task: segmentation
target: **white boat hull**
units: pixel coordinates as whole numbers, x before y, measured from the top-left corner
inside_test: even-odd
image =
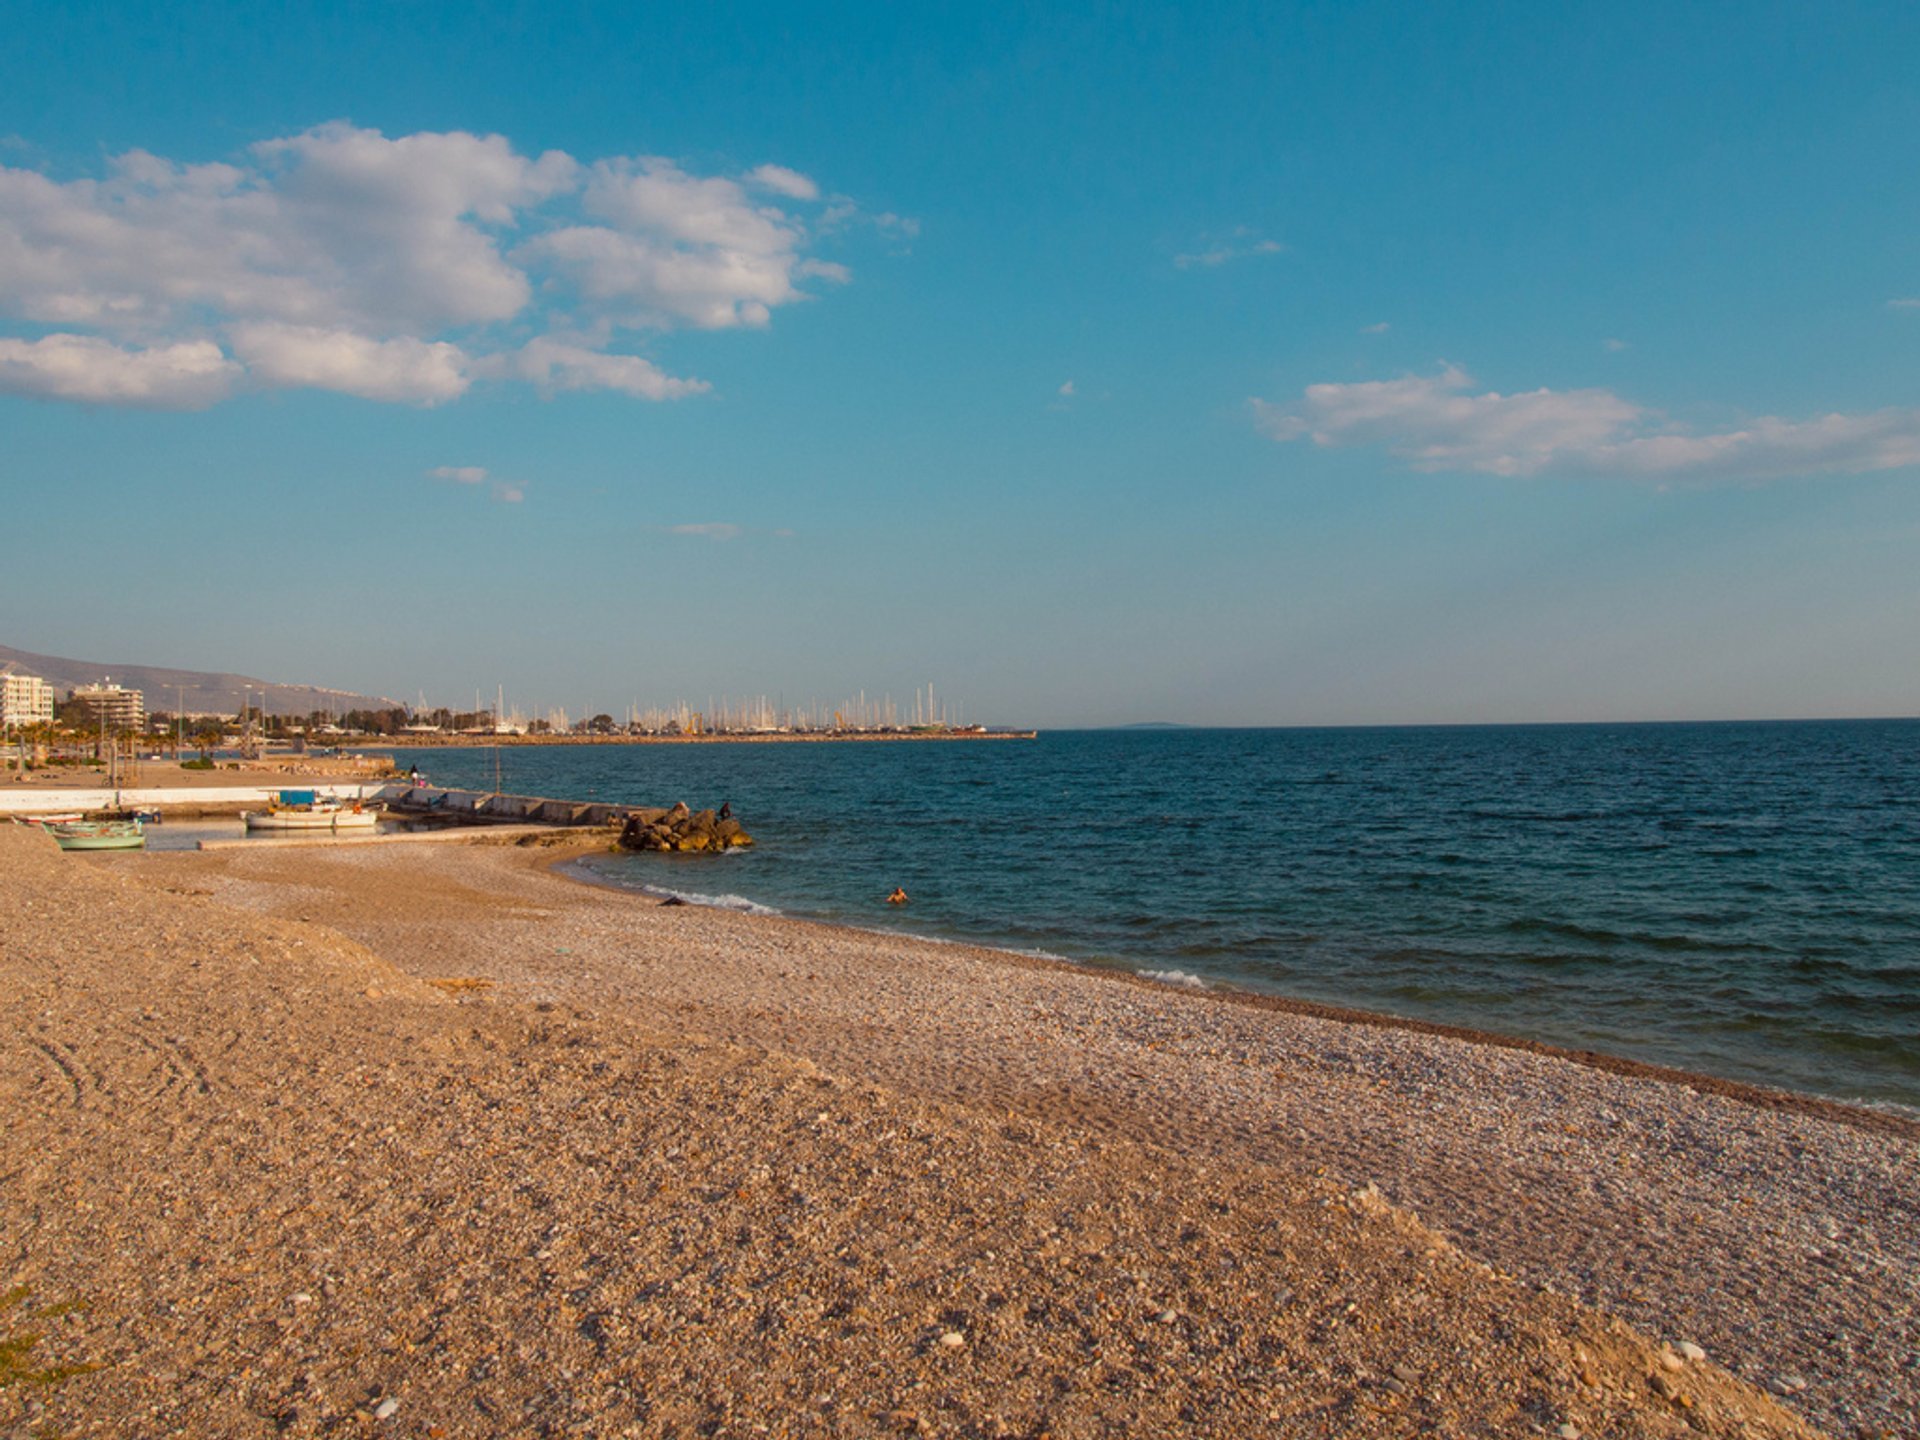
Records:
[[[378,813],[371,810],[343,810],[334,811],[272,811],[244,812],[242,817],[248,830],[309,832],[320,831],[371,831],[377,827]]]

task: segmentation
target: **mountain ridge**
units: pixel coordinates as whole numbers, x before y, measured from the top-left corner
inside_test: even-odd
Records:
[[[23,672],[40,676],[61,693],[111,677],[114,682],[143,691],[148,711],[173,711],[176,706],[188,713],[237,714],[248,690],[256,692],[253,702],[273,714],[306,715],[310,712],[391,709],[403,703],[389,698],[309,684],[273,682],[234,672],[210,672],[132,663],[108,663],[42,654],[0,645],[0,666],[11,664]]]

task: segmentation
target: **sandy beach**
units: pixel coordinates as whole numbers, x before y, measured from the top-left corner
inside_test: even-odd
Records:
[[[1920,1432],[1920,1141],[1909,1123],[1415,1028],[1360,1024],[988,951],[650,901],[555,874],[565,849],[487,843],[80,857],[0,826],[0,1102],[8,1116],[0,1245],[0,1435],[957,1435],[1900,1435]]]

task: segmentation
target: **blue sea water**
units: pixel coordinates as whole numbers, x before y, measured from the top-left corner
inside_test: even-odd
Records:
[[[1920,720],[1585,726],[1052,732],[1028,742],[507,747],[498,751],[507,792],[652,804],[732,805],[759,845],[728,856],[603,855],[582,862],[602,882],[857,925],[1043,952],[1077,961],[1479,1028],[1807,1092],[1920,1111]],[[434,784],[493,786],[494,750],[424,752]],[[896,884],[913,897],[904,909],[884,903]]]

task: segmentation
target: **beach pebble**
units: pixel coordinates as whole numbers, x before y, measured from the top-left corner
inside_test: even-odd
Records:
[[[301,1307],[313,1303],[313,1297],[305,1292],[298,1292],[291,1297],[290,1302],[294,1307]]]
[[[938,1343],[944,1348],[956,1350],[962,1348],[966,1343],[964,1335],[957,1331],[949,1331],[940,1335]]]
[[[381,1421],[391,1418],[400,1407],[397,1398],[389,1397],[380,1402],[372,1412],[374,1420]]]
[[[1156,1317],[1157,1324],[1173,1324],[1179,1319],[1178,1311],[1167,1309],[1160,1312]]]
[[[1582,1432],[1571,1422],[1560,1424],[1555,1432],[1560,1440],[1580,1440]]]
[[[1675,1347],[1681,1357],[1690,1362],[1697,1363],[1706,1360],[1706,1353],[1704,1349],[1692,1341],[1684,1340],[1677,1343]]]
[[[1807,1387],[1808,1382],[1798,1375],[1791,1374],[1775,1377],[1768,1385],[1776,1395],[1787,1396],[1802,1393]]]

